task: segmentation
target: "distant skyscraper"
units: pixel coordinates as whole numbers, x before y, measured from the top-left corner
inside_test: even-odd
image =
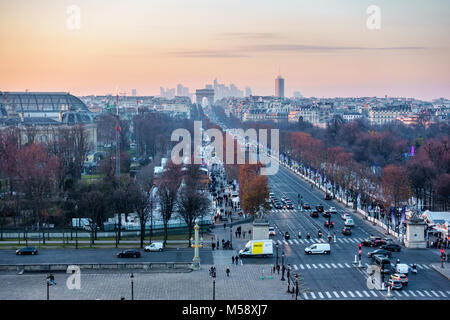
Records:
[[[284,98],[284,79],[279,75],[275,80],[275,96],[279,97]]]
[[[183,94],[183,88],[182,84],[178,84],[177,87],[177,96],[182,96]]]
[[[132,95],[134,98],[137,94],[137,93],[136,89],[132,89]]]
[[[250,87],[246,87],[245,90],[245,97],[248,97],[252,95],[252,92]]]

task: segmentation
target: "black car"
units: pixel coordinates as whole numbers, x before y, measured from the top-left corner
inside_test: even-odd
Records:
[[[288,202],[286,205],[287,209],[294,209],[294,205],[293,207],[292,203]]]
[[[316,210],[319,212],[324,212],[324,208],[323,205],[318,205],[317,207],[316,205]]]
[[[288,240],[290,239],[290,235],[289,232],[285,232],[285,239]]]
[[[319,216],[319,212],[315,211],[312,211],[310,214],[310,216],[314,218],[318,218]]]
[[[344,227],[342,230],[342,234],[345,235],[351,235],[352,233],[352,229],[349,227]]]
[[[324,197],[325,200],[331,200],[332,199],[331,195],[327,193]]]
[[[384,249],[378,249],[373,251],[372,251],[367,254],[368,257],[371,258],[375,255],[383,255],[389,258],[393,257],[391,252]]]
[[[16,255],[34,255],[38,254],[38,250],[34,247],[26,247],[16,250]]]
[[[334,222],[330,222],[330,224],[328,220],[326,222],[325,220],[324,226],[327,228],[334,228]]]
[[[139,251],[135,250],[125,250],[123,251],[118,253],[117,256],[119,258],[138,258],[142,255],[141,254]]]
[[[397,244],[392,243],[390,244],[382,245],[381,248],[389,251],[393,251],[400,252],[401,248],[401,246]]]
[[[322,216],[326,218],[331,217],[331,213],[327,211],[323,211],[322,215],[323,214],[324,215]]]
[[[380,237],[370,237],[370,238],[365,240],[362,242],[363,246],[376,247],[383,245],[384,243],[383,239]]]
[[[278,209],[282,209],[282,204],[279,202],[275,202],[274,205],[275,208]]]
[[[303,209],[309,209],[307,210],[311,209],[311,206],[310,205],[305,203],[303,206]]]

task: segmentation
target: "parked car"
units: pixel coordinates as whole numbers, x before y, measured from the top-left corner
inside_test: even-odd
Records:
[[[390,289],[401,290],[403,286],[401,281],[399,280],[393,279],[389,279],[388,284],[389,288],[390,287],[392,288]]]
[[[38,250],[34,247],[26,247],[16,250],[16,255],[34,255],[38,254]]]
[[[319,212],[315,211],[312,211],[310,214],[310,216],[314,218],[318,218],[319,216]]]
[[[352,229],[349,227],[344,227],[342,230],[342,234],[345,235],[351,235],[352,233]]]
[[[389,251],[393,251],[400,252],[401,250],[401,246],[397,244],[393,243],[389,244],[386,244],[381,246],[381,248]]]
[[[164,247],[162,242],[154,242],[147,246],[145,246],[144,250],[145,252],[158,251],[163,251]]]
[[[405,274],[395,273],[390,276],[391,279],[402,281],[401,282],[403,286],[407,286],[408,284],[408,278]]]
[[[372,251],[367,254],[368,257],[371,258],[375,255],[383,255],[389,258],[393,257],[392,256],[392,253],[389,251],[382,249],[378,249],[373,251]]]
[[[138,258],[142,255],[141,254],[139,251],[135,250],[125,250],[118,253],[117,252],[117,257],[120,258]]]

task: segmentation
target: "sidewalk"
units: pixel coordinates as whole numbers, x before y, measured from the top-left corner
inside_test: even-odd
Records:
[[[446,262],[444,264],[444,268],[441,268],[441,263],[433,263],[429,265],[436,271],[441,274],[449,280],[450,280],[450,263]]]

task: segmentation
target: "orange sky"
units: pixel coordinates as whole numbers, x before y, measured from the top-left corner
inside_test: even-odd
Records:
[[[52,1],[0,0],[0,90],[7,91],[69,91],[77,95],[114,93],[118,90],[130,94],[133,87],[142,95],[159,94],[159,86],[174,87],[180,83],[192,89],[203,87],[217,77],[219,82],[227,84],[232,82],[242,89],[249,85],[255,94],[274,94],[274,81],[279,69],[286,82],[286,93],[289,97],[293,91],[300,91],[306,96],[355,96],[370,95],[411,96],[428,99],[444,96],[450,98],[450,42],[448,34],[450,6],[448,1],[376,1],[381,10],[381,29],[375,31],[366,29],[366,9],[373,1],[357,0],[338,1],[326,0],[311,1],[269,0],[183,0],[90,0]],[[80,30],[69,30],[66,25],[68,17],[65,9],[74,3],[81,9]]]

